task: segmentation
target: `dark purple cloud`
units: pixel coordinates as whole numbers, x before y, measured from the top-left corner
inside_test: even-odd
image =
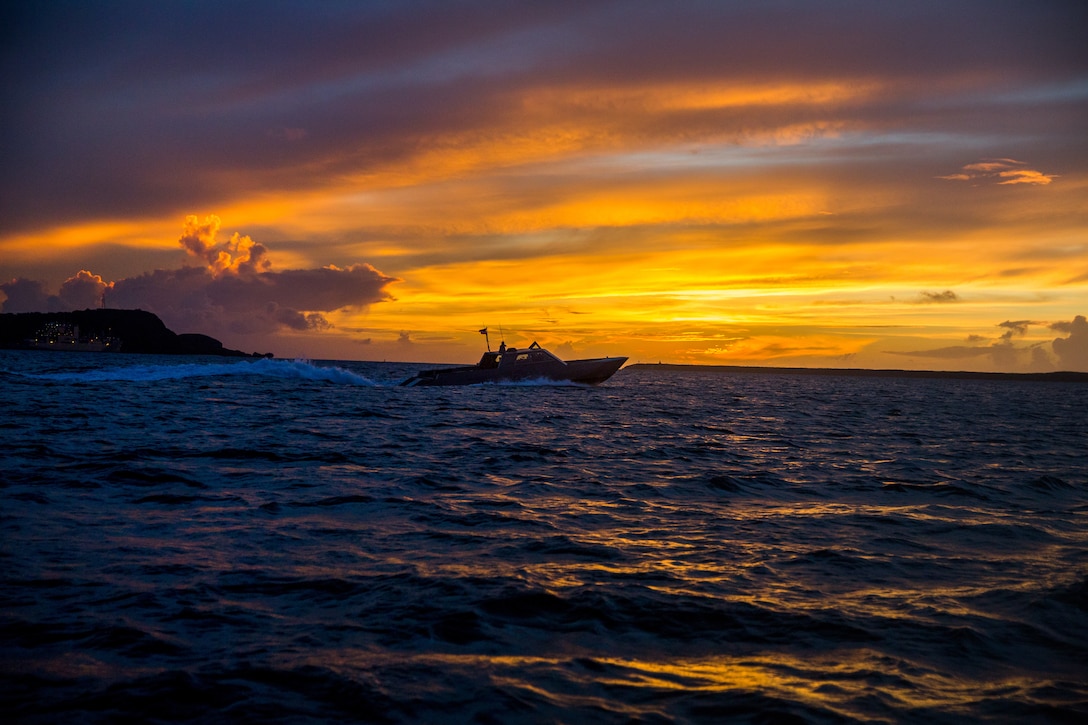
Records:
[[[0,291],[6,296],[0,312],[6,312],[15,313],[41,311],[59,311],[59,298],[55,295],[50,295],[42,282],[24,278],[16,278],[8,282],[0,284]]]
[[[157,270],[111,282],[84,270],[65,281],[57,294],[50,294],[42,282],[21,278],[0,285],[5,298],[0,312],[61,311],[98,307],[147,310],[159,315],[168,326],[178,332],[200,332],[206,334],[268,334],[283,328],[320,331],[331,327],[323,312],[362,307],[390,298],[385,288],[396,279],[383,274],[368,264],[356,264],[343,268],[333,266],[311,269],[273,270],[267,247],[236,233],[225,243],[215,241],[221,220],[211,215],[201,222],[194,216],[189,216],[178,244],[192,256],[201,260],[205,266]]]
[[[210,334],[229,332],[244,334],[267,333],[282,327],[297,329],[327,329],[328,323],[320,313],[351,307],[363,307],[389,298],[384,287],[394,280],[366,264],[357,264],[343,269],[334,267],[242,274],[215,274],[207,268],[186,267],[174,270],[159,270],[117,281],[104,293],[104,305],[108,307],[146,309],[156,313],[173,329],[180,331],[198,331]]]
[[[1085,4],[1068,2],[1000,3],[982,1],[894,3],[779,1],[766,3],[550,2],[263,3],[24,2],[5,5],[0,60],[5,81],[5,111],[0,116],[0,232],[49,223],[217,206],[243,193],[317,188],[333,177],[409,160],[443,135],[492,135],[498,128],[534,128],[521,99],[534,89],[611,87],[678,82],[737,88],[763,82],[888,82],[887,90],[862,103],[783,105],[776,109],[704,109],[614,116],[598,109],[556,107],[556,118],[584,123],[603,138],[682,139],[749,132],[760,125],[844,121],[896,131],[1007,135],[1022,145],[1000,153],[1020,153],[1030,142],[1032,164],[1083,153],[1084,80],[1088,67],[1081,30],[1088,25]],[[976,161],[958,149],[942,163],[945,173]]]
[[[41,311],[52,312],[78,310],[101,307],[103,295],[108,286],[101,277],[85,270],[81,270],[62,284],[57,294],[50,294],[42,282],[25,278],[16,278],[7,283],[0,284],[0,291],[6,297],[0,307],[1,312],[30,312]]]
[[[68,279],[61,285],[58,295],[59,304],[65,310],[77,310],[93,308],[101,306],[104,295],[109,286],[101,277],[85,270],[81,270],[74,276]]]

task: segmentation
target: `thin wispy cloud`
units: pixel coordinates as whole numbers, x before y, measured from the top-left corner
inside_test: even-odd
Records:
[[[938,177],[942,179],[956,181],[987,182],[999,185],[1030,184],[1035,185],[1048,185],[1057,177],[1028,167],[1026,163],[1012,159],[992,159],[964,165],[959,172]]]

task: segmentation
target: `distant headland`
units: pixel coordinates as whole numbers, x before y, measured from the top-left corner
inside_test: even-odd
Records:
[[[109,309],[88,309],[80,311],[43,313],[0,313],[0,348],[64,351],[105,352],[122,351],[126,353],[223,356],[234,357],[272,357],[271,353],[247,353],[226,348],[220,341],[203,334],[178,334],[172,331],[154,314],[143,310]]]

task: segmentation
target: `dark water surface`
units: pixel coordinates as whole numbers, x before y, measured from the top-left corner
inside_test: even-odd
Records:
[[[534,385],[401,389],[390,385],[412,372],[410,366],[1,352],[0,371],[0,713],[15,722],[780,722],[1084,721],[1088,709],[1088,384],[1040,382],[717,374],[626,369],[600,388]]]

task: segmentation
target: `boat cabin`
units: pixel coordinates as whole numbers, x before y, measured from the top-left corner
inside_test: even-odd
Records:
[[[519,349],[502,345],[499,351],[489,351],[483,354],[477,367],[481,369],[492,369],[533,364],[552,363],[567,364],[558,357],[541,347],[535,340],[528,348]]]

